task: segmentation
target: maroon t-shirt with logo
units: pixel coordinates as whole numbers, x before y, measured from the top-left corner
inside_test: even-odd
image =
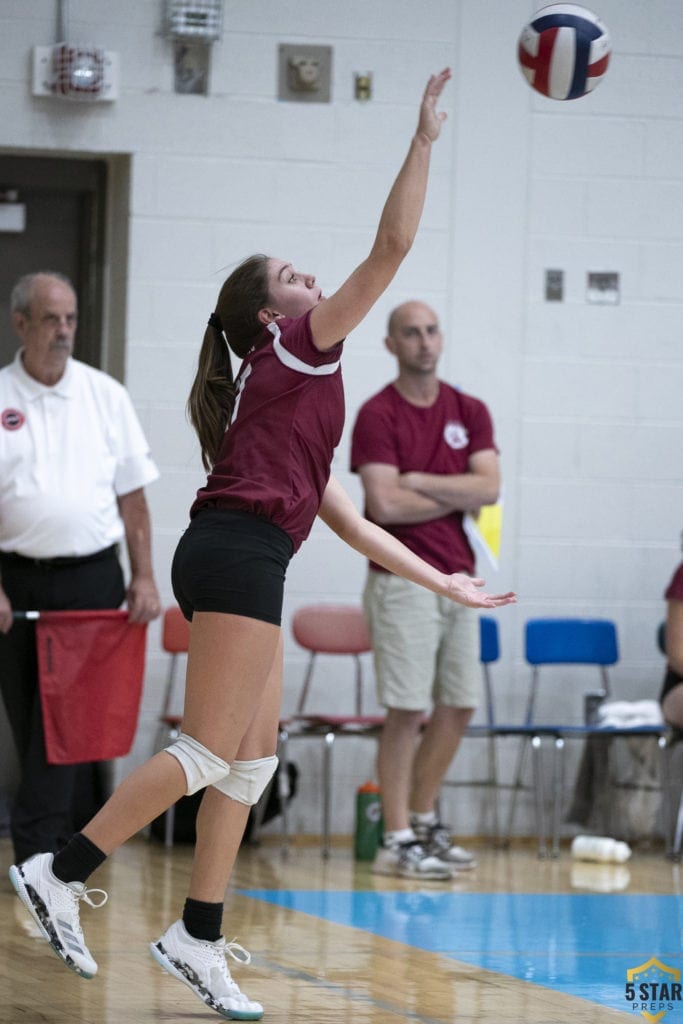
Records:
[[[247,511],[273,522],[288,533],[296,551],[310,531],[328,481],[333,454],[342,434],[345,411],[341,366],[342,342],[325,352],[318,350],[311,339],[310,312],[297,319],[283,318],[264,329],[264,336],[243,361],[236,380],[237,396],[234,409],[217,462],[210,473],[205,487],[199,490],[190,513],[193,517],[200,509],[221,507]]]
[[[428,408],[418,407],[405,400],[391,383],[361,406],[353,429],[350,467],[355,473],[363,464],[376,463],[394,465],[400,473],[416,471],[434,474],[458,474],[468,472],[470,458],[477,452],[488,449],[496,450],[492,420],[484,403],[440,381],[437,401]],[[463,513],[454,512],[432,521],[414,524],[383,525],[386,529],[427,562],[442,572],[474,572],[474,556],[462,526]],[[382,571],[382,567],[370,562],[371,568]]]

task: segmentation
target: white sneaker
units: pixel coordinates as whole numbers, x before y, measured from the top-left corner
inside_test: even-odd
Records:
[[[260,1020],[264,1012],[263,1006],[244,995],[232,978],[226,962],[226,953],[240,963],[248,964],[252,957],[243,947],[234,941],[228,943],[223,937],[214,942],[196,939],[189,935],[182,921],[175,921],[158,940],[149,946],[153,957],[162,968],[189,987],[208,1006],[226,1018],[233,1020]]]
[[[9,871],[9,877],[19,897],[37,924],[41,934],[45,937],[54,951],[69,968],[85,978],[92,978],[99,968],[86,947],[79,919],[79,904],[81,900],[94,907],[101,907],[107,900],[107,893],[99,889],[87,889],[84,883],[76,882],[65,883],[56,878],[51,870],[53,853],[36,854],[20,865],[13,865]],[[103,898],[95,903],[90,896],[98,892]]]
[[[448,828],[439,822],[429,825],[422,825],[413,822],[412,826],[416,835],[429,854],[448,864],[457,871],[470,870],[476,867],[477,863],[472,853],[460,846],[452,845]]]
[[[452,878],[453,870],[447,863],[428,853],[416,839],[392,846],[383,846],[378,850],[371,868],[371,873],[429,880],[448,880]]]

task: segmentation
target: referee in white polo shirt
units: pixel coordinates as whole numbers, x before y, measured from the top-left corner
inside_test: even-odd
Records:
[[[159,476],[129,396],[123,386],[108,375],[71,358],[77,324],[77,298],[69,280],[55,272],[42,272],[21,277],[12,291],[10,307],[13,327],[22,344],[13,362],[0,371],[0,688],[20,761],[20,782],[11,813],[11,833],[17,863],[40,851],[55,851],[93,812],[92,799],[104,801],[108,793],[93,794],[96,766],[47,765],[38,684],[34,623],[14,617],[14,611],[119,608],[126,600],[132,621],[147,622],[160,615],[161,607],[151,563],[150,521],[144,487]],[[131,573],[127,589],[117,549],[125,538]]]

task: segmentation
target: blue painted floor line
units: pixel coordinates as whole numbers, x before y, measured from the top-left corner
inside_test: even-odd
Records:
[[[683,970],[683,904],[681,896],[633,894],[532,894],[486,893],[251,890],[239,890],[244,895],[402,943],[625,1012],[635,1012],[626,995],[627,972],[655,958],[671,971]],[[652,980],[672,980],[655,965]],[[683,1020],[683,999],[672,1006]]]

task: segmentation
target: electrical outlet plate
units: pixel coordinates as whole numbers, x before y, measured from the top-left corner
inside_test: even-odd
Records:
[[[564,295],[564,272],[560,269],[546,269],[545,274],[545,300],[548,302],[559,302],[563,301]]]
[[[330,102],[331,91],[332,47],[297,44],[280,44],[278,66],[278,99],[282,101],[307,102]]]
[[[600,304],[618,304],[620,300],[620,280],[618,272],[587,272],[587,289],[586,298],[589,303]]]

